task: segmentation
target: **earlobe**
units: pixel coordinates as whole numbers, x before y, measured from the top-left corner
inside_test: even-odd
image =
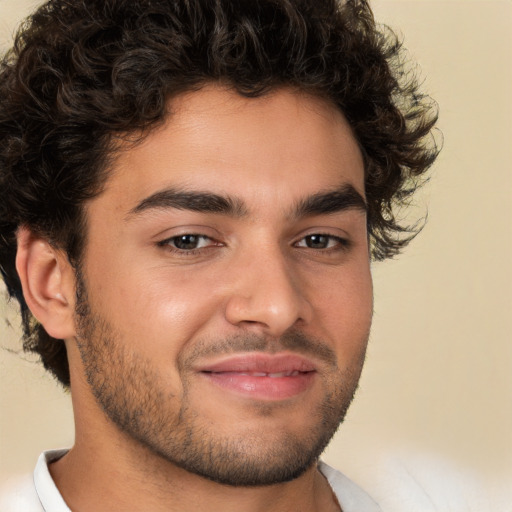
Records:
[[[17,236],[18,246],[16,260],[16,266],[21,282],[25,300],[34,317],[41,323],[49,335],[57,339],[67,339],[75,335],[74,324],[74,275],[71,265],[63,252],[52,247],[49,242],[25,227],[21,227],[18,231]]]

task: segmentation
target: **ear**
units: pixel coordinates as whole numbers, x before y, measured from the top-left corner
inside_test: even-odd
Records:
[[[48,241],[38,236],[26,227],[20,227],[17,233],[18,246],[16,260],[16,268],[20,278],[24,297],[27,304],[34,317],[42,324],[48,334],[57,339],[68,339],[75,336],[74,319],[75,297],[75,285],[74,272],[72,267],[63,251],[58,250],[51,246]]]

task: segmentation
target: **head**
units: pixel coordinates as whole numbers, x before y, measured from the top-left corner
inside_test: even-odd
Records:
[[[116,270],[103,252],[112,233],[106,227],[130,198],[133,208],[123,214],[143,217],[146,210],[158,211],[166,201],[179,210],[210,200],[210,209],[244,225],[242,219],[265,218],[265,226],[276,226],[275,239],[284,239],[284,220],[320,197],[326,203],[346,203],[359,237],[352,279],[340,281],[334,265],[323,260],[324,276],[311,262],[312,273],[334,284],[320,301],[355,312],[350,318],[338,319],[335,308],[324,307],[325,332],[304,327],[314,316],[308,308],[313,299],[296,304],[280,280],[274,293],[293,309],[279,315],[283,322],[273,331],[253,328],[267,322],[236,317],[244,308],[239,299],[222,303],[229,326],[243,326],[243,336],[238,329],[217,329],[213,306],[200,309],[212,314],[197,332],[185,327],[173,356],[180,374],[179,396],[188,396],[174,422],[163,412],[158,430],[163,437],[171,425],[180,445],[194,446],[197,453],[219,454],[216,444],[198,446],[208,427],[192,406],[199,392],[191,375],[223,354],[252,351],[280,352],[291,348],[314,361],[326,376],[316,401],[315,421],[328,427],[313,443],[303,431],[288,436],[290,454],[302,453],[305,444],[314,445],[300,465],[288,474],[267,479],[292,478],[320,453],[341,420],[357,383],[364,355],[371,307],[368,260],[395,256],[415,234],[396,220],[395,209],[408,202],[415,186],[436,157],[436,149],[428,144],[436,113],[401,66],[400,45],[392,33],[378,30],[366,1],[272,0],[246,2],[216,1],[120,0],[77,2],[55,0],[43,5],[22,27],[0,70],[0,267],[10,295],[19,301],[23,320],[25,349],[38,352],[46,368],[66,387],[70,382],[68,355],[62,339],[52,335],[29,311],[16,268],[17,233],[31,232],[65,257],[74,274],[76,293],[76,347],[89,382],[103,408],[116,423],[165,457],[174,450],[155,434],[147,441],[154,401],[135,392],[139,382],[152,383],[152,359],[140,359],[141,353],[127,351],[124,341],[131,319],[116,316],[127,304],[113,305],[107,316],[100,314],[116,300],[116,293],[107,290],[108,303],[99,299],[102,280]],[[165,313],[177,320],[194,308],[205,282],[212,297],[226,297],[239,287],[219,261],[205,273],[204,257],[221,259],[229,236],[211,225],[209,233],[173,232],[158,241],[159,246],[203,251],[181,265],[195,268],[174,274],[175,300],[149,317],[154,336],[163,336]],[[198,177],[191,154],[215,155],[221,139],[230,148],[246,148],[244,155],[218,154],[218,160],[239,165],[261,159],[267,172],[236,165]],[[293,231],[288,246],[327,249],[345,242],[335,228],[324,241],[326,226],[320,231]],[[124,376],[108,363],[115,354],[134,377],[123,405],[117,399]],[[329,338],[345,328],[355,343],[344,360]],[[229,268],[252,268],[257,247],[245,249],[229,260]],[[242,440],[255,426],[243,430],[230,441],[233,455],[248,451]],[[168,185],[165,174],[169,161],[182,162],[181,170]],[[346,164],[339,177],[320,156]],[[193,119],[200,119],[201,141],[191,141]],[[287,152],[271,143],[293,133]],[[161,288],[149,286],[149,296],[162,305]],[[267,418],[273,410],[262,398],[258,414]],[[303,288],[292,267],[286,267],[295,288]],[[179,428],[177,417],[188,418],[195,429]],[[309,277],[303,277],[312,297],[320,297]],[[173,402],[173,393],[162,388],[161,402]],[[278,259],[267,255],[266,267],[271,274]],[[119,285],[131,277],[120,272],[112,280]],[[229,482],[229,478],[217,467],[216,480]],[[247,158],[251,140],[260,151]],[[131,253],[123,253],[127,264],[136,260]],[[287,154],[280,169],[272,163]],[[336,297],[336,286],[346,288],[341,297]],[[310,143],[314,149],[297,158]],[[129,194],[146,189],[146,197]],[[145,286],[134,276],[132,286]],[[206,134],[225,135],[211,141]],[[340,379],[350,383],[340,391]],[[179,294],[190,287],[194,294]],[[274,207],[282,201],[282,212]]]

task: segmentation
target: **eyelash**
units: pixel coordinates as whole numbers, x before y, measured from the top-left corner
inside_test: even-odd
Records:
[[[217,247],[222,245],[221,243],[217,242],[212,238],[205,235],[194,233],[185,233],[183,234],[174,236],[161,241],[157,243],[158,246],[178,255],[187,257],[197,255],[206,250],[213,247]],[[205,240],[209,240],[213,243],[205,247],[201,247],[188,250],[179,248],[172,245],[171,244],[179,239],[185,237],[194,237]]]
[[[224,245],[205,235],[194,233],[186,233],[171,237],[158,242],[157,246],[165,249],[180,256],[189,257],[198,255],[209,249]],[[348,250],[351,246],[351,242],[347,239],[327,233],[312,233],[302,237],[302,238],[293,244],[296,248],[298,243],[303,242],[314,237],[324,237],[328,239],[327,243],[336,242],[333,247],[320,248],[308,247],[299,247],[304,249],[308,249],[325,254],[344,252]],[[179,238],[194,237],[204,240],[209,240],[212,242],[205,247],[194,248],[189,250],[185,249],[181,249],[173,245]]]
[[[333,241],[337,244],[333,247],[321,248],[315,249],[323,253],[334,251],[344,251],[348,249],[351,244],[349,240],[338,236],[327,233],[312,233],[300,238],[299,243],[309,238],[310,239],[314,237],[324,237],[328,239],[328,243]],[[304,247],[311,249],[316,250],[312,247]],[[295,246],[298,242],[294,244]]]

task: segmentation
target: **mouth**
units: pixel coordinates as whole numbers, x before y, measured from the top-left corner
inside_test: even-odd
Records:
[[[267,401],[278,401],[292,398],[308,390],[313,384],[317,371],[313,362],[301,356],[286,354],[246,354],[226,357],[226,358],[204,366],[199,369],[199,373],[212,384],[226,391],[252,399]]]

